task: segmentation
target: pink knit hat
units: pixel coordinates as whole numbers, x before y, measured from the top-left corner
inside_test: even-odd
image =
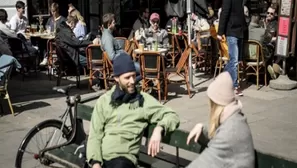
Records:
[[[230,72],[224,72],[219,75],[216,78],[209,86],[207,90],[207,94],[210,99],[217,104],[220,105],[226,106],[227,105],[234,101],[235,101],[235,96],[232,79],[229,73]]]

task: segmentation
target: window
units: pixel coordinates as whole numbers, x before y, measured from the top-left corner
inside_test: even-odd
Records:
[[[30,9],[29,12],[30,15],[34,17],[34,15],[50,15],[50,13],[49,9],[50,5],[53,1],[54,0],[32,0],[27,2],[29,3],[28,5]]]

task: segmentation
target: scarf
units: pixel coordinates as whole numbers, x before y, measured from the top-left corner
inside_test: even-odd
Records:
[[[131,94],[127,93],[121,89],[120,88],[118,84],[117,84],[115,89],[111,96],[111,100],[110,104],[115,108],[120,106],[121,104],[125,103],[129,103],[130,105],[129,109],[134,109],[143,106],[144,100],[143,96],[141,95],[139,91],[135,91],[135,92]]]

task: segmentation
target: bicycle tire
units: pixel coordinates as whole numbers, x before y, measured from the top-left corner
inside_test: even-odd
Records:
[[[22,168],[22,163],[24,152],[28,144],[35,135],[42,130],[46,128],[53,127],[59,129],[62,127],[62,123],[60,120],[52,119],[51,120],[47,120],[40,123],[35,126],[27,133],[25,137],[22,141],[18,149],[15,162],[15,167],[18,168]],[[68,141],[69,137],[69,136],[71,133],[68,128],[64,126],[62,130],[62,136],[65,136]]]

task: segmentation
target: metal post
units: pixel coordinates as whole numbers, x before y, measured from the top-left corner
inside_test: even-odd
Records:
[[[192,0],[187,0],[187,16],[188,14],[187,18],[188,34],[188,45],[191,49],[191,36],[192,30],[191,21],[192,7],[191,3],[192,5]],[[190,88],[192,89],[194,88],[193,83],[193,78],[192,61],[192,48],[189,55],[188,65],[189,71],[189,80]]]
[[[282,75],[286,75],[286,60],[288,59],[284,58],[282,64]]]

